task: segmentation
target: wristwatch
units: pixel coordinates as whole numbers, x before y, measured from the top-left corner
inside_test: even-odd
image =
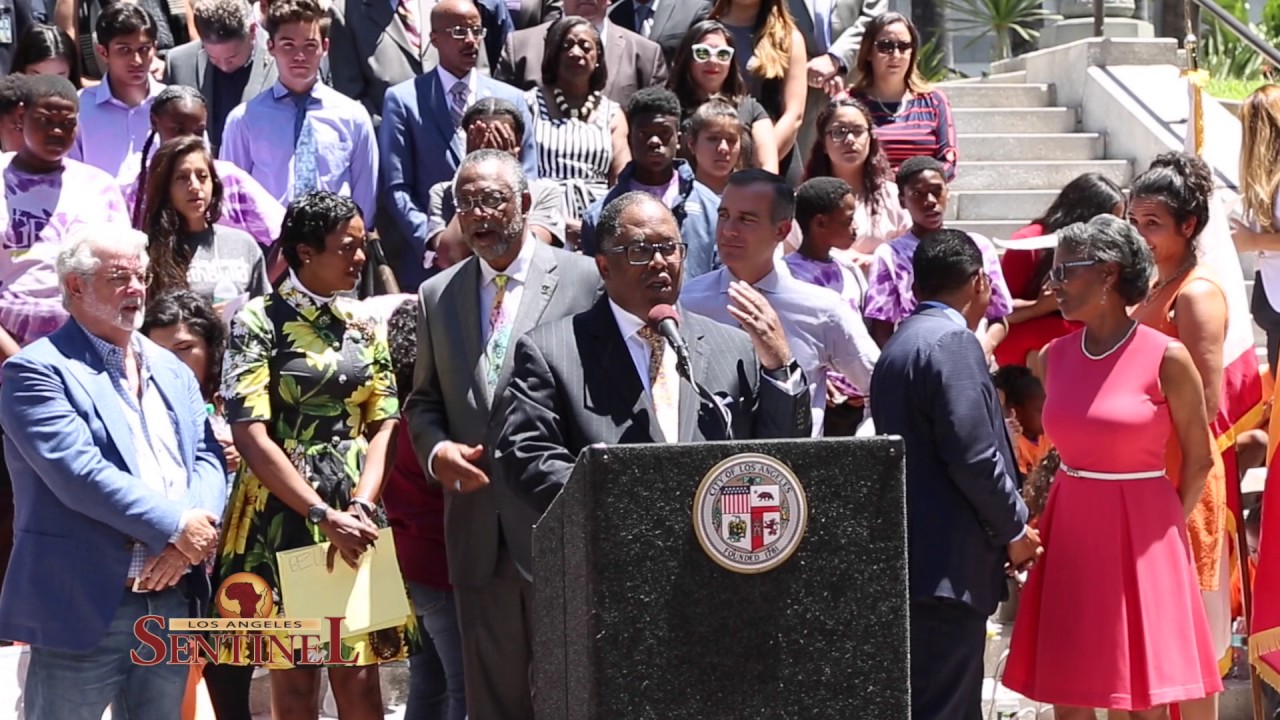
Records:
[[[791,378],[795,371],[800,369],[798,361],[793,358],[789,363],[781,367],[771,370],[762,368],[762,371],[766,377],[778,382],[784,382]]]
[[[324,504],[318,504],[308,508],[308,520],[313,524],[317,525],[325,521],[330,508]]]

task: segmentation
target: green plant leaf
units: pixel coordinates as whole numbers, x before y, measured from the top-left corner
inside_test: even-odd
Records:
[[[301,393],[300,388],[296,380],[293,376],[286,374],[282,374],[280,382],[280,392],[281,400],[285,405],[296,406],[301,402]]]
[[[335,417],[343,414],[344,410],[343,406],[338,400],[327,397],[312,397],[302,402],[300,408],[303,415],[309,415],[321,417]]]

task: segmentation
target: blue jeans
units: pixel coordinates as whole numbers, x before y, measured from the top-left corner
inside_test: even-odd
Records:
[[[107,707],[114,702],[112,720],[173,720],[180,716],[189,670],[188,666],[164,662],[151,666],[135,665],[129,651],[136,649],[142,660],[154,659],[154,651],[134,635],[134,623],[143,615],[158,615],[165,618],[184,617],[190,614],[187,598],[179,588],[155,593],[134,593],[126,589],[120,606],[101,641],[91,651],[79,652],[32,647],[25,689],[25,711],[27,720],[100,720]],[[167,643],[168,634],[159,623],[148,623],[148,629]]]
[[[410,656],[410,685],[406,711],[406,720],[465,720],[466,713],[461,637],[452,592],[413,582],[407,582],[409,594],[423,629],[430,639],[417,654]]]

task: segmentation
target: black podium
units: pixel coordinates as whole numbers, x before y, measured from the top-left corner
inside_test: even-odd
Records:
[[[900,438],[872,438],[592,447],[583,452],[566,487],[536,527],[534,537],[536,710],[539,720],[720,719],[759,718],[906,720],[910,716],[909,689],[904,451]],[[797,478],[800,491],[785,476]]]

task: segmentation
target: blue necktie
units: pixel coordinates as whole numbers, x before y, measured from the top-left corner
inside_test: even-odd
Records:
[[[294,126],[295,147],[294,156],[294,198],[318,188],[318,171],[316,159],[317,145],[312,124],[307,121],[307,109],[311,98],[310,93],[292,96],[296,107]]]
[[[636,3],[634,6],[634,12],[636,24],[635,28],[635,32],[647,38],[650,34],[646,29],[646,23],[654,17],[654,11],[648,3]]]

